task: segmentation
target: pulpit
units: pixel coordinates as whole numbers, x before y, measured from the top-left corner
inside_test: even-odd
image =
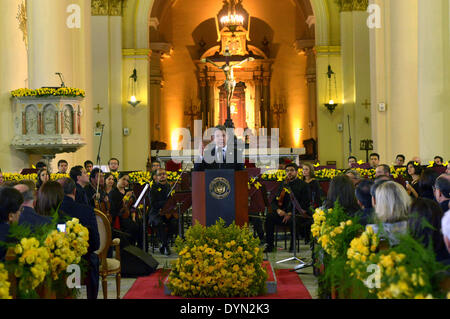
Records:
[[[214,169],[212,170],[206,170],[202,172],[192,172],[192,224],[194,225],[196,221],[205,226],[209,226],[214,225],[219,218],[223,219],[228,226],[234,221],[237,225],[242,226],[246,223],[248,224],[248,172],[244,170],[240,171],[225,169]]]

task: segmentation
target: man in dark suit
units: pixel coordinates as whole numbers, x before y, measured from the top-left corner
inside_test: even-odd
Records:
[[[35,193],[34,188],[34,181],[27,181],[23,180],[18,184],[13,187],[23,195],[24,201],[22,207],[22,212],[19,219],[19,225],[23,225],[30,226],[32,230],[37,227],[52,223],[50,217],[38,215],[34,208]]]
[[[89,201],[86,193],[84,189],[89,183],[89,176],[88,176],[84,167],[79,165],[74,167],[70,170],[70,177],[76,184],[76,194],[75,201],[78,203],[89,206]]]
[[[206,169],[224,169],[245,170],[243,154],[243,150],[237,147],[237,139],[233,136],[227,136],[227,132],[225,126],[216,126],[214,129],[214,134],[213,143],[210,143],[205,149],[203,144],[201,144],[200,152],[200,157],[195,160],[194,167],[194,171],[202,171]]]
[[[285,182],[281,184],[277,192],[277,196],[273,200],[271,204],[272,208],[272,212],[268,213],[266,217],[266,241],[267,245],[264,252],[272,252],[274,248],[274,235],[275,225],[289,225],[292,233],[292,217],[294,209],[290,195],[290,191],[292,191],[299,204],[304,211],[309,212],[310,206],[310,191],[306,182],[298,178],[298,166],[294,163],[290,163],[285,166],[286,178]],[[291,237],[290,250],[293,248],[293,239]]]
[[[80,204],[75,201],[76,191],[76,186],[74,181],[68,178],[64,178],[60,180],[63,187],[65,196],[59,210],[63,212],[67,215],[79,219],[80,224],[88,228],[89,234],[89,244],[88,253],[82,257],[88,261],[89,266],[87,276],[87,295],[88,299],[96,299],[98,294],[99,282],[99,261],[98,256],[95,252],[100,246],[100,238],[98,230],[98,226],[95,214],[93,208],[87,205]]]
[[[10,224],[17,223],[20,217],[21,211],[21,206],[23,202],[23,197],[20,192],[13,188],[9,187],[0,187],[0,242],[9,242],[8,236],[9,232]],[[0,246],[0,261],[4,260],[6,253],[6,249],[4,246]]]

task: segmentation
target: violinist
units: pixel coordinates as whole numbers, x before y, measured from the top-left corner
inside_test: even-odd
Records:
[[[112,222],[110,215],[110,206],[109,199],[104,190],[104,181],[103,172],[98,168],[94,168],[91,172],[89,178],[89,184],[85,187],[85,191],[87,196],[89,205],[94,208],[104,213],[110,220]]]
[[[129,235],[125,238],[121,235],[121,246],[125,247],[128,245],[134,245],[137,243],[140,248],[142,248],[142,227],[140,227],[139,221],[136,217],[136,213],[132,211],[132,206],[135,200],[135,197],[133,191],[129,189],[130,178],[128,174],[120,172],[117,184],[109,194],[110,206],[110,212],[112,219],[112,224],[114,228]]]
[[[173,216],[160,215],[161,210],[167,202],[170,190],[170,186],[167,179],[167,174],[165,170],[161,168],[156,170],[155,179],[150,192],[151,200],[150,199],[151,208],[149,216],[149,222],[150,226],[156,228],[159,238],[161,242],[160,253],[169,256],[171,253],[168,243],[169,236],[176,233],[177,229],[177,219]]]
[[[290,163],[285,166],[286,179],[280,186],[271,204],[271,211],[267,214],[265,223],[266,231],[266,247],[264,252],[272,252],[274,248],[274,235],[275,225],[290,225],[292,234],[292,217],[294,209],[290,196],[291,190],[303,210],[309,211],[310,207],[310,193],[308,185],[302,180],[298,178],[298,166],[294,163]],[[290,247],[291,252],[293,245],[293,238],[291,238]]]

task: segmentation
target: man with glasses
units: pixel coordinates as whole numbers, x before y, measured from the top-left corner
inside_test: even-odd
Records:
[[[167,174],[165,170],[161,168],[156,169],[155,181],[150,191],[151,201],[150,199],[151,208],[149,216],[149,225],[157,230],[158,235],[161,242],[160,253],[169,256],[171,253],[168,242],[171,235],[175,234],[177,229],[177,220],[172,216],[164,216],[159,213],[167,202],[170,190],[170,186],[167,179]]]

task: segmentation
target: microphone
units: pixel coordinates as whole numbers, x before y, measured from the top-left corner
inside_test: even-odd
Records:
[[[62,73],[58,72],[54,73],[57,75],[58,75],[61,81],[61,86],[62,88],[66,87],[63,79]]]

